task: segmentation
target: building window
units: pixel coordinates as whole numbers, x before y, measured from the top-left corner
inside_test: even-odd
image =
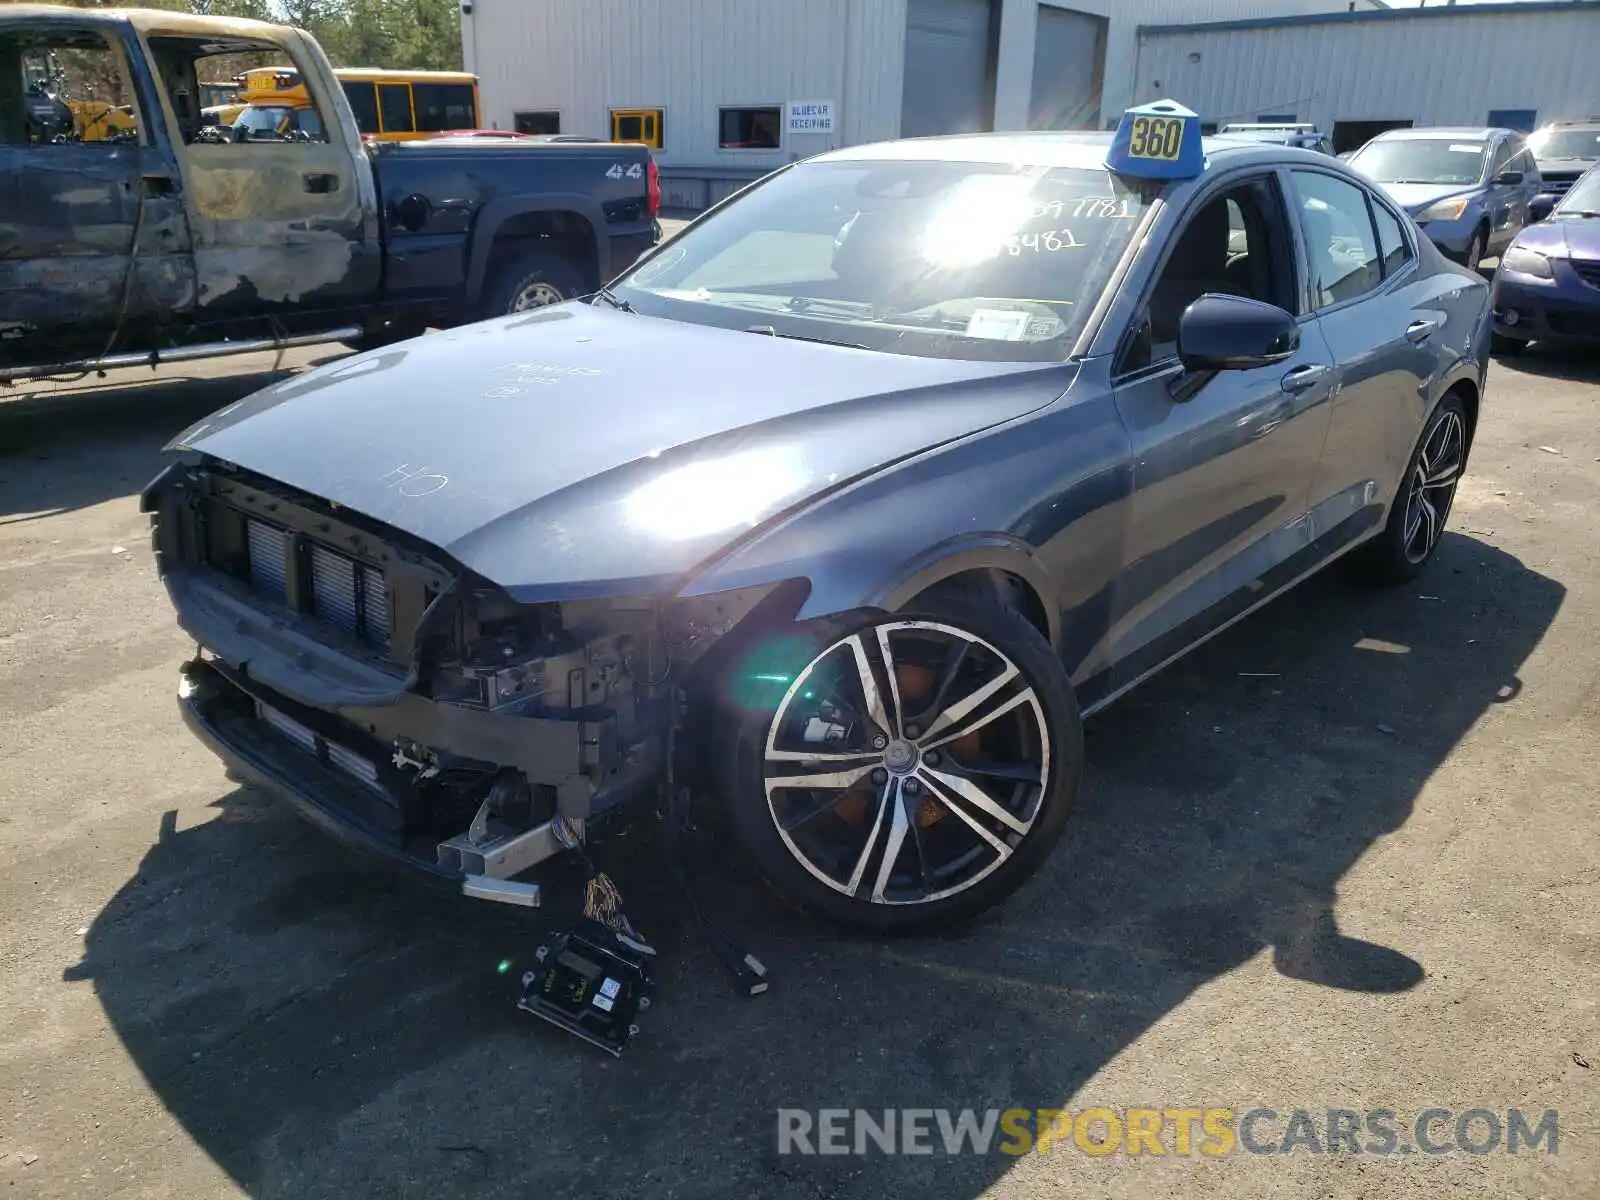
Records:
[[[1502,109],[1489,111],[1487,121],[1489,127],[1507,128],[1526,133],[1532,133],[1537,127],[1537,110]]]
[[[611,141],[640,143],[659,151],[664,146],[664,110],[657,108],[611,109]]]
[[[541,110],[537,111],[518,111],[513,114],[513,128],[515,132],[533,135],[555,135],[561,132],[560,112],[552,110]]]
[[[1258,115],[1257,124],[1294,124],[1296,120],[1296,113],[1267,113]]]
[[[759,106],[755,107],[724,107],[719,110],[719,148],[726,150],[775,150],[781,146],[782,112],[780,106]]]

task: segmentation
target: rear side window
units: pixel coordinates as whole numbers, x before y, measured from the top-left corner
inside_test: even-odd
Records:
[[[378,107],[375,85],[364,82],[344,82],[343,87],[354,114],[358,128],[364,134],[376,134],[380,131],[378,119]]]
[[[412,97],[415,110],[416,129],[420,132],[433,132],[474,128],[476,124],[472,86],[467,84],[414,83],[412,87]]]
[[[1352,183],[1318,172],[1298,170],[1292,172],[1295,199],[1306,240],[1317,308],[1325,308],[1354,299],[1377,287],[1383,278],[1374,230],[1364,191]]]
[[[1378,243],[1382,258],[1383,276],[1386,280],[1399,272],[1411,259],[1410,247],[1396,218],[1381,204],[1373,202],[1371,206],[1378,235]]]
[[[411,90],[408,84],[380,84],[378,87],[383,133],[415,132],[411,108]]]

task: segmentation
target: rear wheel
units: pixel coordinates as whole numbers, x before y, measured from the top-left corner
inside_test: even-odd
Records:
[[[738,686],[766,678],[777,694],[752,705],[731,742],[725,787],[732,829],[768,881],[785,896],[837,923],[872,933],[903,934],[948,928],[997,904],[1036,871],[1060,837],[1078,793],[1082,767],[1082,734],[1077,706],[1067,677],[1050,645],[1023,617],[997,603],[939,599],[906,613],[811,633],[788,644],[776,638],[743,657]],[[749,664],[776,653],[778,658],[752,671]]]
[[[1419,576],[1437,550],[1464,467],[1468,448],[1465,409],[1460,397],[1452,393],[1446,396],[1435,409],[1418,442],[1382,533],[1351,557],[1351,566],[1360,577],[1377,584],[1405,585]]]
[[[480,306],[483,317],[488,318],[536,309],[565,301],[584,293],[583,280],[578,270],[571,263],[550,251],[531,251],[514,257],[495,272],[484,292]]]

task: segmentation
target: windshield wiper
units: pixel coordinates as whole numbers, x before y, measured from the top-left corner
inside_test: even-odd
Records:
[[[618,296],[607,286],[603,286],[596,292],[596,297],[603,300],[614,308],[627,313],[635,313],[632,303],[627,300]]]
[[[778,338],[863,350],[870,349],[864,344],[784,332],[780,332],[772,325],[755,325],[746,328],[745,332]]]
[[[785,303],[785,307],[794,312],[823,311],[836,314],[844,314],[872,319],[875,307],[868,303],[849,300],[792,296]]]

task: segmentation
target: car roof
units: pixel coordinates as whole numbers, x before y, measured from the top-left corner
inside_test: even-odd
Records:
[[[817,154],[810,162],[887,161],[940,161],[997,164],[1024,163],[1034,167],[1103,170],[1114,134],[1110,132],[1074,132],[1038,131],[949,135],[903,139],[844,147]],[[1201,145],[1209,161],[1208,172],[1223,164],[1232,165],[1251,162],[1302,161],[1326,165],[1326,155],[1276,142],[1253,139],[1213,136],[1204,138]]]
[[[1492,127],[1421,127],[1391,129],[1377,135],[1371,140],[1404,140],[1417,139],[1444,140],[1449,139],[1486,141],[1497,135],[1514,131]]]

